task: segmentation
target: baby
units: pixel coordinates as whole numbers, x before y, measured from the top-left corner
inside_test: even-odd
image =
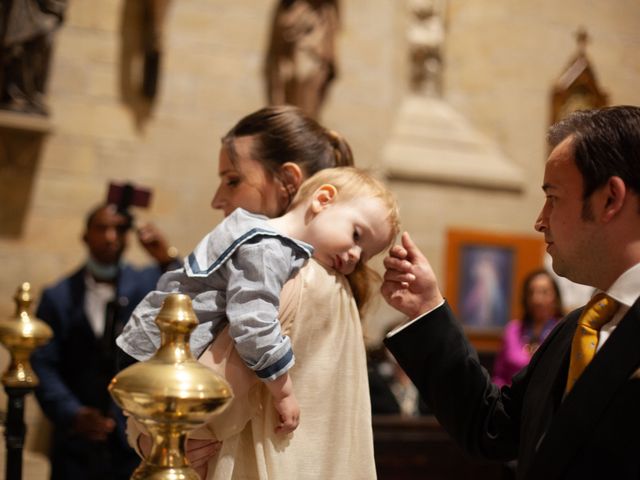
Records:
[[[160,333],[155,320],[165,298],[169,293],[183,293],[189,295],[200,324],[191,334],[191,350],[197,358],[227,323],[237,351],[245,363],[263,381],[273,397],[280,420],[276,430],[286,433],[293,431],[298,425],[299,409],[288,372],[295,362],[289,339],[282,334],[278,320],[279,295],[284,283],[295,275],[311,255],[327,267],[345,275],[351,274],[359,263],[364,263],[390,246],[398,230],[399,216],[394,198],[382,183],[364,171],[349,166],[320,171],[302,184],[287,213],[273,220],[238,208],[204,238],[184,262],[183,268],[165,273],[161,278],[155,291],[149,293],[138,306],[116,342],[126,353],[139,360],[149,359],[160,345]]]

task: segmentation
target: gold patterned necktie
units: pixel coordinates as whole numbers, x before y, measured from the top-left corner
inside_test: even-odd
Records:
[[[598,334],[601,327],[611,320],[619,306],[618,302],[603,293],[599,293],[593,297],[580,316],[576,330],[572,341],[570,362],[565,392],[565,396],[572,389],[575,383],[595,354],[598,342]]]

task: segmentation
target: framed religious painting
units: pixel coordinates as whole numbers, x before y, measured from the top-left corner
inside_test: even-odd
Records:
[[[542,236],[525,235],[453,229],[447,232],[447,250],[445,296],[464,328],[473,345],[478,351],[495,352],[500,348],[503,328],[510,319],[518,317],[521,313],[520,299],[523,280],[529,272],[543,266],[544,242]]]

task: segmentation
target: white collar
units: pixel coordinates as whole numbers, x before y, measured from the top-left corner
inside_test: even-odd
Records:
[[[627,270],[618,277],[607,291],[607,294],[619,302],[628,307],[633,305],[640,295],[640,262]]]

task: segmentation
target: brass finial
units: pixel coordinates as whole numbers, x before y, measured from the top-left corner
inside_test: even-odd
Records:
[[[13,297],[16,305],[16,310],[13,318],[0,321],[0,341],[9,351],[11,355],[11,362],[7,371],[3,374],[2,379],[3,384],[8,387],[18,387],[33,388],[39,384],[38,379],[31,367],[29,359],[34,349],[48,342],[53,335],[51,328],[45,323],[35,318],[31,318],[29,312],[32,301],[30,283],[23,282]]]
[[[32,302],[31,293],[31,288],[30,283],[24,281],[18,288],[14,297],[13,296],[16,306],[16,318],[23,312],[28,312]]]
[[[195,480],[199,478],[186,460],[184,453],[184,443],[188,431],[204,423],[212,415],[220,411],[232,397],[231,388],[225,380],[195,360],[190,351],[189,340],[191,332],[198,323],[189,297],[181,294],[171,294],[165,300],[156,320],[162,335],[161,347],[151,359],[130,366],[114,377],[109,387],[109,391],[117,404],[143,424],[150,433],[152,445],[149,455],[136,470],[131,478],[140,480],[145,479],[162,480],[168,479]]]

